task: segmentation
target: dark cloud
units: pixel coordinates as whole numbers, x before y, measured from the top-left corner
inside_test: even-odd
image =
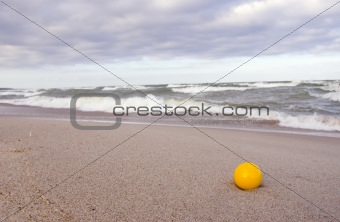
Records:
[[[110,63],[123,60],[138,60],[146,57],[158,59],[187,58],[211,59],[216,58],[225,58],[239,56],[252,56],[326,8],[336,2],[328,0],[324,1],[318,0],[299,2],[291,0],[255,1],[190,0],[186,1],[176,0],[168,0],[110,1],[106,0],[100,1],[52,1],[35,0],[23,2],[16,0],[4,1],[90,57],[102,63]],[[30,66],[43,65],[76,64],[89,62],[87,60],[57,40],[6,7],[0,3],[0,65],[5,66],[12,66],[25,65]],[[340,26],[339,22],[340,4],[266,53],[269,54],[308,53],[312,54],[325,53],[337,53],[340,49]]]

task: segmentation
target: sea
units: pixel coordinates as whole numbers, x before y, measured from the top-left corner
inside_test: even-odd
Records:
[[[238,125],[245,127],[277,127],[293,129],[299,129],[340,132],[340,80],[319,80],[317,81],[290,81],[268,82],[238,82],[218,83],[208,87],[210,83],[190,84],[175,84],[141,85],[131,87],[127,85],[117,86],[107,86],[64,88],[48,88],[34,89],[0,88],[0,115],[10,115],[16,107],[21,108],[28,108],[52,110],[69,110],[71,98],[77,94],[105,93],[119,95],[121,102],[121,106],[147,107],[162,106],[174,107],[179,106],[188,108],[193,107],[210,106],[213,115],[195,116],[184,115],[192,124],[220,126],[228,126],[228,122],[234,127]],[[118,106],[112,98],[107,97],[84,97],[77,102],[77,110],[87,113],[96,113],[90,117],[95,119],[101,113],[112,114],[113,107]],[[268,107],[270,113],[262,112],[257,115],[250,115],[248,110],[240,111],[241,115],[227,116],[219,115],[224,107]],[[139,118],[130,109],[130,119],[125,116],[125,121],[142,121],[148,119],[144,116]],[[10,105],[10,109],[3,108]]]

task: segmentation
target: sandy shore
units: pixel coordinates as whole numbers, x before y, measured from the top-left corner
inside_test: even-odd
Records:
[[[68,121],[61,121],[0,117],[0,220],[13,221],[333,221],[340,218],[340,139],[316,136],[215,129],[200,129],[216,140],[246,159],[258,165],[265,173],[262,186],[258,189],[250,191],[243,191],[236,188],[233,182],[233,172],[236,166],[244,161],[222,146],[193,128],[165,126],[151,126],[79,172],[75,173],[146,126],[126,124],[114,131],[82,131],[74,129]],[[21,208],[17,213],[8,218],[7,217]]]

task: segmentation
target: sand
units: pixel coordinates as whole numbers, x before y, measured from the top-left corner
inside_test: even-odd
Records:
[[[82,131],[75,129],[66,121],[0,117],[0,220],[11,221],[335,221],[340,219],[340,139],[317,136],[231,130],[199,128],[217,141],[215,141],[193,128],[166,126],[151,126],[121,145],[116,147],[129,137],[145,127],[145,125],[124,124],[119,129],[111,131]],[[264,172],[263,185],[255,190],[243,191],[234,186],[233,179],[233,172],[237,165],[245,161],[232,152],[259,166]],[[113,149],[102,158],[98,157]]]

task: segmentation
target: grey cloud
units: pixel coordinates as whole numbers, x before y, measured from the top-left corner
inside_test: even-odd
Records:
[[[122,60],[136,60],[146,57],[161,59],[184,58],[204,58],[208,59],[233,57],[238,56],[252,56],[330,5],[336,1],[315,1],[317,5],[307,7],[303,2],[277,0],[271,1],[222,1],[196,0],[184,1],[174,0],[106,1],[52,1],[35,0],[23,3],[17,0],[7,1],[7,3],[95,60],[102,63],[110,63]],[[0,64],[4,66],[12,66],[20,64],[24,66],[73,64],[89,62],[78,54],[51,36],[44,32],[1,4],[0,9]],[[340,9],[340,4],[298,32],[270,50],[266,54],[313,53],[337,53],[340,49],[339,41],[340,27],[338,20]]]

